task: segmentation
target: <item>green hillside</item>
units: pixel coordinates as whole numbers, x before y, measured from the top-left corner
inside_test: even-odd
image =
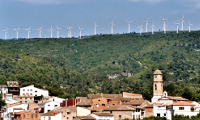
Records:
[[[4,53],[19,54],[34,56],[41,58],[45,57],[50,58],[54,61],[58,63],[62,62],[68,67],[72,69],[78,70],[82,70],[89,73],[97,73],[105,75],[113,75],[118,74],[120,79],[126,77],[128,73],[131,73],[133,76],[128,79],[138,79],[142,75],[148,71],[154,70],[158,68],[162,70],[164,74],[166,74],[165,81],[171,81],[188,80],[200,74],[199,69],[200,39],[199,41],[200,31],[188,33],[189,32],[183,32],[179,34],[172,32],[165,35],[161,33],[157,33],[154,35],[148,34],[148,33],[141,36],[137,34],[109,35],[101,35],[86,37],[83,39],[74,39],[76,38],[68,39],[35,39],[17,42],[9,41],[5,41],[9,43],[1,42],[0,51]]]

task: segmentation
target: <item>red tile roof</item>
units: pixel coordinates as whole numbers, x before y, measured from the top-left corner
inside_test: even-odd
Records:
[[[63,111],[51,111],[49,112],[48,112],[40,116],[54,116],[62,112]]]
[[[194,106],[196,105],[188,102],[180,101],[181,102],[174,103],[173,106]]]
[[[92,113],[98,116],[114,116],[110,113],[102,112],[94,112]]]
[[[123,92],[123,97],[124,95],[128,96],[132,96],[136,97],[137,96],[141,96],[142,98],[142,94],[138,94],[132,93]]]

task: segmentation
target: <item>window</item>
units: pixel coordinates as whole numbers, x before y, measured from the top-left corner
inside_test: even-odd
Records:
[[[155,83],[155,90],[157,90],[157,85]]]
[[[105,104],[102,104],[103,107],[105,107]]]
[[[16,83],[13,84],[16,85]]]
[[[70,112],[67,112],[67,114],[70,114]]]
[[[54,99],[53,100],[54,102]]]
[[[25,115],[23,115],[23,118],[25,118]]]
[[[55,105],[56,108],[58,105]]]
[[[26,90],[29,91],[29,89]]]
[[[25,99],[27,99],[26,97]]]
[[[31,117],[33,118],[34,116],[32,113]]]
[[[35,115],[35,118],[37,118],[37,115]]]
[[[47,111],[50,112],[50,110]]]
[[[50,106],[49,104],[48,106]]]
[[[96,107],[99,107],[99,104],[96,104]]]
[[[36,90],[35,92],[37,92]]]
[[[20,99],[22,99],[21,97]]]
[[[155,75],[155,78],[157,78],[157,75]]]
[[[99,99],[98,101],[100,101]]]
[[[119,115],[119,119],[121,119],[121,115]]]
[[[179,107],[179,110],[184,110],[184,107]]]
[[[25,91],[25,89],[22,90]]]
[[[31,97],[30,99],[32,99]]]
[[[166,114],[163,115],[166,116]]]
[[[22,103],[22,101],[19,102]]]
[[[32,93],[29,94],[32,95]]]
[[[157,117],[160,117],[160,114],[158,112]]]
[[[29,90],[32,91],[32,89]]]
[[[69,119],[68,116],[67,119]]]
[[[27,103],[27,101],[24,102]]]
[[[29,118],[29,115],[27,115],[27,118]]]
[[[22,94],[25,95],[25,93]]]
[[[136,112],[140,112],[140,109],[136,109]]]

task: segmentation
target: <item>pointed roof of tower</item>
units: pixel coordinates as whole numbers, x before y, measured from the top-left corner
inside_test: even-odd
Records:
[[[162,74],[162,72],[158,69],[153,73],[156,74]]]

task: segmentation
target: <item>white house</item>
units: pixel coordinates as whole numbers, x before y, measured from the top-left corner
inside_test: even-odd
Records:
[[[35,96],[39,96],[43,95],[44,97],[48,97],[49,95],[49,91],[40,89],[35,87],[33,86],[35,85],[31,85],[29,86],[25,86],[27,87],[20,88],[20,96],[26,95]]]
[[[195,104],[189,103],[191,102],[179,101],[181,102],[174,103],[172,106],[173,112],[174,110],[173,115],[182,115],[191,117],[192,116],[196,116],[199,112],[199,110],[197,109],[195,109]]]
[[[57,102],[62,103],[65,99],[53,96],[51,97],[46,101],[53,101]]]
[[[2,94],[2,98],[5,99],[7,92],[8,94],[8,89],[7,85],[0,85],[0,93]]]
[[[41,116],[40,120],[62,120],[62,112],[60,111],[52,111],[48,112],[42,115]]]
[[[51,101],[50,102],[46,102],[44,105],[44,113],[46,113],[59,107],[60,107],[60,103],[59,102]]]
[[[95,112],[90,115],[91,116],[93,117],[97,120],[114,120],[114,116],[110,113],[102,112],[104,113],[97,112]]]
[[[26,111],[28,108],[28,104],[27,104],[13,103],[15,104],[10,104],[6,106],[4,106],[3,111],[3,120],[9,120],[14,117],[13,114],[17,112]]]
[[[160,103],[157,103],[153,105],[153,112],[154,116],[161,117],[165,117],[169,120],[173,119],[172,118],[172,111],[171,106]]]

